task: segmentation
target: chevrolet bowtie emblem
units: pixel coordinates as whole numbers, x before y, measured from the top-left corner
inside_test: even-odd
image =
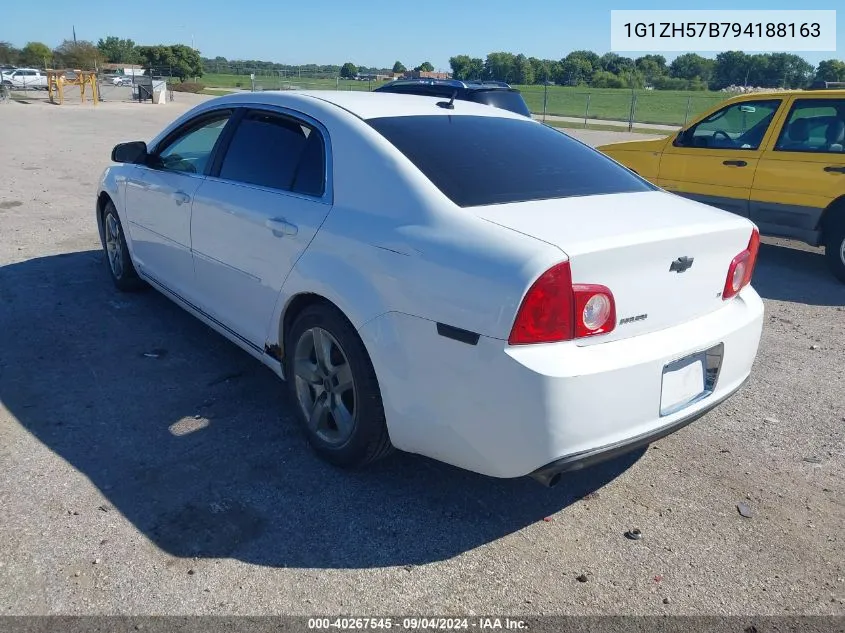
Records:
[[[692,265],[694,261],[694,258],[683,256],[673,261],[670,266],[670,272],[682,273],[689,269]]]

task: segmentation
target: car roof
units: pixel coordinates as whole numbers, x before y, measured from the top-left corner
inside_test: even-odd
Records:
[[[394,80],[381,87],[400,85],[420,85],[450,87],[469,90],[506,90],[513,89],[507,83],[496,81],[470,80],[465,81],[450,79],[416,78],[410,79],[400,79]]]
[[[845,89],[816,89],[794,90],[778,90],[774,89],[770,91],[762,91],[737,95],[729,99],[731,101],[739,101],[758,98],[775,97],[787,97],[794,96],[802,98],[813,97],[845,97]]]
[[[364,91],[298,91],[287,91],[239,92],[217,98],[205,103],[225,104],[254,103],[287,107],[294,107],[298,104],[305,105],[309,103],[313,106],[315,101],[336,106],[364,120],[378,118],[399,116],[448,115],[452,116],[459,115],[480,116],[526,120],[525,116],[503,109],[467,101],[455,100],[452,109],[438,107],[436,103],[447,101],[442,97],[433,97],[413,95]]]

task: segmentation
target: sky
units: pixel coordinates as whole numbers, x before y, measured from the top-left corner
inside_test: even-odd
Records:
[[[40,0],[36,2],[13,2],[4,9],[0,21],[0,39],[21,47],[28,41],[41,41],[52,47],[71,37],[74,26],[78,39],[95,41],[108,35],[132,39],[139,44],[193,43],[203,56],[264,60],[288,64],[341,64],[349,60],[359,66],[391,67],[397,59],[410,68],[428,60],[438,69],[448,70],[450,56],[461,54],[484,58],[488,52],[504,51],[558,60],[574,49],[589,49],[601,54],[610,50],[610,9],[639,9],[653,10],[686,8],[705,9],[837,9],[837,53],[799,53],[811,63],[830,58],[845,59],[845,4],[840,0],[815,0],[808,4],[782,0],[715,0],[691,6],[672,1],[641,0],[632,7],[630,2],[550,0],[430,0],[423,2],[376,0],[311,0],[297,3],[274,0],[252,0],[248,3],[222,0],[148,0],[144,3],[122,4],[109,0],[90,0],[75,3],[68,0]],[[615,51],[633,57],[646,54]],[[677,53],[662,53],[670,61]]]

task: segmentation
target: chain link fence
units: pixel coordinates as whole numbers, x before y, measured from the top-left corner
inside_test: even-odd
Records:
[[[731,93],[612,89],[550,85],[517,86],[535,117],[551,123],[559,122],[565,126],[608,126],[631,130],[652,127],[662,131],[681,127],[700,114],[732,95]],[[193,87],[212,93],[242,90],[333,90],[364,91],[373,90],[389,80],[382,75],[370,76],[354,79],[341,78],[334,72],[304,71],[300,68],[276,70],[222,63],[209,65],[201,78],[184,78],[185,82],[201,84]],[[167,81],[169,100],[178,99],[180,80],[171,66],[139,69],[132,75],[102,72],[99,76],[99,96],[106,101],[150,98],[150,81]],[[8,88],[12,94],[22,93],[28,98],[47,97],[46,75],[39,77],[22,77]]]
[[[151,79],[159,79],[158,77],[124,76],[101,72],[97,76],[97,93],[99,101],[125,101],[138,99],[139,94],[146,99],[151,98],[150,91],[144,88],[149,85]],[[5,75],[0,90],[0,98],[4,101],[49,101],[48,77],[46,71],[38,71],[38,74],[28,75]],[[65,102],[70,103],[76,102],[79,97],[79,87],[72,84],[64,84]],[[64,76],[69,80],[74,80],[76,72],[67,71]],[[86,102],[90,102],[90,88],[86,87]]]
[[[16,99],[23,99],[27,100],[41,98],[48,99],[48,85],[46,73],[28,69],[24,71],[4,71],[2,82],[0,86],[0,101],[6,102]]]
[[[581,87],[567,87],[555,85],[518,86],[532,113],[538,118],[551,122],[560,121],[569,125],[595,126],[606,125],[630,129],[655,127],[659,130],[679,128],[694,118],[732,95],[732,93],[612,89]],[[331,73],[305,72],[298,70],[275,70],[225,64],[212,64],[200,81],[209,88],[223,90],[372,90],[385,83],[385,79],[368,77],[364,79],[345,79]]]
[[[623,124],[629,128],[654,126],[672,128],[678,128],[732,95],[728,93],[705,92],[701,93],[649,90],[570,88],[556,86],[519,86],[521,91],[532,113],[545,120],[559,118],[572,122],[580,122],[584,125],[606,123]]]

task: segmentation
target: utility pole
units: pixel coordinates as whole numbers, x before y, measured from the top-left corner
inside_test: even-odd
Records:
[[[543,116],[542,120],[545,124],[546,119],[547,105],[548,79],[548,70],[546,70],[546,77],[544,81],[544,86],[543,109]]]

